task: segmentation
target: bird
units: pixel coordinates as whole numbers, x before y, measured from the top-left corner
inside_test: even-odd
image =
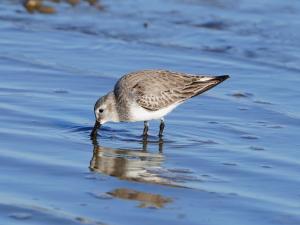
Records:
[[[164,117],[173,110],[187,100],[200,94],[212,88],[230,77],[227,75],[216,76],[206,75],[200,75],[178,72],[174,72],[167,70],[143,70],[129,73],[121,77],[116,83],[112,91],[101,97],[97,100],[94,106],[95,124],[90,135],[92,137],[97,137],[97,131],[105,122],[133,122],[144,121],[143,138],[148,136],[149,125],[148,121],[153,120],[160,120],[159,132],[158,136],[162,138],[165,125]]]

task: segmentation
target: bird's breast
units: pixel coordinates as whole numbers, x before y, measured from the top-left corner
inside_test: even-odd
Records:
[[[136,103],[133,103],[130,107],[130,121],[145,121],[157,119],[161,119],[162,118],[169,113],[179,105],[181,103],[176,103],[169,106],[155,111],[151,111],[144,108],[140,106]]]

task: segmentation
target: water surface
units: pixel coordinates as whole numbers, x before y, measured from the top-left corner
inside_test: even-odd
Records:
[[[56,4],[48,3],[56,9],[56,14],[28,13],[19,2],[4,0],[0,5],[0,144],[0,160],[1,164],[0,183],[0,224],[155,224],[254,225],[283,225],[300,223],[300,164],[299,141],[300,125],[299,84],[300,62],[299,2],[294,0],[282,1],[219,0],[209,1],[202,0],[132,1],[102,1],[103,11],[84,3],[72,7],[65,3]],[[166,118],[165,134],[162,140],[157,137],[159,122],[150,122],[150,137],[146,144],[141,137],[143,123],[104,124],[97,142],[89,140],[89,133],[94,122],[93,105],[96,99],[110,90],[120,76],[131,71],[151,68],[159,68],[201,74],[230,74],[232,78],[203,95],[188,101]]]

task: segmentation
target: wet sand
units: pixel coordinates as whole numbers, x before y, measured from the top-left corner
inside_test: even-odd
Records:
[[[0,3],[0,161],[1,165],[0,182],[0,224],[139,224],[268,225],[300,224],[299,135],[300,131],[299,78],[300,67],[299,24],[300,4],[294,0],[254,2],[249,0],[183,1],[176,0],[160,1],[100,1],[104,8],[100,10],[83,1],[74,7],[66,3],[44,3],[56,9],[54,14],[46,14],[39,12],[29,13],[20,2],[7,0]],[[105,123],[96,143],[90,140],[89,135],[94,122],[93,105],[96,99],[111,89],[118,78],[127,72],[151,68],[159,68],[198,74],[231,74],[230,79],[206,93],[185,103],[166,118],[165,135],[161,141],[157,136],[159,122],[150,122],[150,137],[146,144],[141,137],[143,123]]]

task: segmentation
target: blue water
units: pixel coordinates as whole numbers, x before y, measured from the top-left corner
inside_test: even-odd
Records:
[[[300,70],[300,2],[295,0],[281,1],[220,0],[114,1],[102,1],[105,10],[99,10],[83,2],[73,7],[65,3],[44,3],[56,9],[56,14],[28,13],[19,1],[3,0],[0,5],[0,178],[0,224],[192,224],[215,225],[300,225],[300,151],[300,106],[299,102]],[[111,89],[119,77],[129,72],[149,68],[158,68],[198,74],[230,74],[231,78],[208,92],[183,104],[166,118],[166,127],[163,141],[157,138],[159,122],[150,122],[150,136],[148,143],[143,143],[141,136],[143,123],[104,124],[96,144],[88,138],[94,122],[93,107],[97,98]]]

